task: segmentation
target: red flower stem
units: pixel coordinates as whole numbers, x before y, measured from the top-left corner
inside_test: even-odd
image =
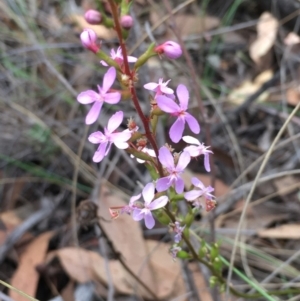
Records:
[[[122,50],[124,69],[125,74],[129,77],[130,81],[130,90],[133,102],[137,112],[142,121],[145,130],[145,134],[148,140],[152,146],[157,158],[158,158],[158,147],[156,142],[150,129],[148,121],[141,108],[136,92],[133,82],[133,75],[130,71],[129,63],[128,62],[126,45],[125,45],[122,34],[122,29],[119,20],[118,11],[118,7],[114,1],[115,0],[108,0],[111,8],[111,10],[115,25],[115,30],[118,36],[119,42],[120,42],[120,46]],[[164,177],[162,166],[158,159],[158,171],[161,177]]]

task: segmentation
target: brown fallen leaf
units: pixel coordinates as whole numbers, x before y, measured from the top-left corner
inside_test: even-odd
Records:
[[[300,101],[300,89],[297,87],[290,87],[292,88],[288,88],[286,92],[286,98],[289,105],[296,106]]]
[[[185,288],[181,273],[181,267],[179,261],[174,262],[168,252],[171,245],[150,240],[146,240],[146,249],[147,247],[146,257],[139,264],[141,265],[147,261],[151,267],[156,280],[156,291],[146,282],[141,272],[136,275],[161,299],[168,299],[185,293]],[[108,279],[105,259],[101,257],[98,253],[74,247],[69,247],[51,253],[47,258],[52,259],[54,255],[58,257],[66,273],[74,280],[81,283],[90,282],[88,281],[100,282],[107,285],[111,279]],[[118,260],[108,260],[108,267],[115,290],[120,294],[128,294],[138,293],[144,298],[149,298],[149,295],[124,268]]]
[[[147,251],[145,241],[141,229],[140,224],[132,219],[132,217],[126,214],[121,215],[118,219],[112,220],[110,215],[109,212],[109,208],[115,206],[124,206],[126,204],[121,195],[117,192],[116,188],[110,188],[102,181],[99,197],[98,209],[98,216],[103,217],[100,219],[101,225],[111,240],[115,248],[123,257],[126,263],[131,267],[132,271],[140,277],[156,292],[155,282],[150,265],[145,259],[147,258]],[[108,222],[101,221],[102,220],[111,220]]]
[[[181,265],[179,260],[175,261],[174,262],[169,252],[170,246],[169,244],[163,243],[153,240],[146,240],[148,255],[153,272],[155,276],[157,290],[155,292],[160,299],[165,299],[170,300],[186,293],[185,289],[185,285],[183,280],[182,275]]]
[[[236,105],[240,105],[245,99],[246,98],[257,91],[264,83],[272,78],[273,74],[274,73],[270,70],[266,70],[260,74],[252,81],[247,80],[244,82],[238,87],[232,90],[228,96],[228,101]],[[259,97],[257,101],[263,102],[264,101],[268,98],[269,94],[268,92],[263,92]]]
[[[193,277],[194,283],[199,295],[201,301],[202,300],[209,301],[213,301],[211,293],[210,294],[211,288],[207,284],[205,280],[205,278],[201,272],[200,272],[198,263],[194,262],[190,262],[188,265]]]
[[[33,297],[35,296],[39,278],[39,274],[36,270],[36,266],[44,261],[46,251],[47,251],[49,241],[54,234],[51,230],[50,232],[46,232],[40,235],[29,244],[26,249],[21,255],[18,267],[13,276],[11,280],[11,285]],[[12,299],[16,301],[28,301],[28,299],[14,291],[15,290],[10,290],[9,294]]]
[[[300,239],[300,224],[285,224],[278,227],[262,230],[258,232],[258,236],[260,237],[267,238],[286,239]]]
[[[268,53],[273,46],[275,42],[279,24],[278,20],[274,16],[268,12],[264,12],[260,17],[257,26],[257,37],[255,41],[250,45],[249,52],[250,56],[255,63],[259,65],[262,61],[263,57]]]
[[[114,30],[106,28],[104,25],[92,25],[86,22],[83,15],[82,15],[72,14],[74,15],[70,15],[70,19],[78,24],[81,30],[88,28],[93,29],[97,35],[99,39],[111,40],[115,38],[116,38],[116,33]]]

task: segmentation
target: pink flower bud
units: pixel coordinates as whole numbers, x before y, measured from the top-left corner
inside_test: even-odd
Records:
[[[133,18],[129,15],[125,15],[121,17],[120,22],[120,23],[123,28],[128,30],[129,29],[133,26]]]
[[[155,50],[158,54],[165,54],[168,58],[172,59],[176,59],[180,57],[182,55],[182,51],[181,46],[177,43],[172,41],[168,41],[156,47]]]
[[[89,9],[91,10],[86,11],[85,16],[84,14],[85,19],[89,24],[96,25],[100,24],[102,21],[102,17],[100,12],[95,10]]]
[[[99,51],[100,47],[97,43],[97,36],[95,32],[91,29],[85,29],[80,35],[81,42],[84,47],[90,50],[95,53],[96,53]]]

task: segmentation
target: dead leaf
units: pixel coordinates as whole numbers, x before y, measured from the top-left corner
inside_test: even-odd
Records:
[[[117,219],[107,222],[101,222],[101,226],[102,226],[112,242],[115,248],[123,257],[128,265],[131,267],[132,271],[142,277],[146,283],[156,291],[155,280],[152,273],[150,265],[145,260],[147,257],[147,251],[145,241],[139,223],[133,220],[131,216],[124,214]],[[122,199],[121,195],[118,195],[116,189],[109,189],[104,181],[101,186],[98,205],[99,209],[98,214],[100,216],[105,220],[110,220],[109,207],[126,205],[125,201]]]
[[[199,268],[199,267],[198,263],[194,262],[190,262],[188,265],[190,270],[191,271],[195,286],[197,289],[200,299],[201,300],[209,301],[213,301],[212,296],[210,292],[211,289],[210,288],[207,284],[204,277]]]
[[[35,296],[39,278],[39,273],[35,270],[36,266],[44,261],[46,251],[47,251],[49,241],[54,234],[51,230],[51,232],[46,232],[40,235],[29,244],[26,249],[21,255],[18,267],[13,276],[11,280],[11,285],[24,292],[31,296]],[[28,301],[28,299],[14,291],[15,290],[10,290],[9,294],[12,299],[16,301]]]
[[[300,38],[296,33],[292,32],[291,32],[285,37],[284,42],[284,44],[288,46],[293,46],[291,45],[299,44],[300,42]]]
[[[270,50],[274,44],[276,39],[277,32],[279,24],[278,20],[271,14],[269,12],[265,12],[260,16],[259,21],[257,25],[257,38],[250,46],[249,52],[250,56],[255,63],[259,65],[262,61],[262,59]]]
[[[236,105],[239,105],[244,102],[245,98],[246,98],[256,92],[262,85],[273,77],[273,72],[270,70],[266,70],[260,74],[255,78],[253,82],[246,80],[242,85],[237,88],[232,90],[230,94],[228,96],[228,101]],[[269,96],[269,92],[265,91],[267,92],[262,93],[257,100],[257,101],[261,102],[265,101],[268,97]]]
[[[181,266],[180,261],[174,261],[169,253],[170,245],[168,244],[152,240],[146,240],[146,242],[148,253],[148,257],[150,261],[155,278],[157,286],[155,292],[160,299],[165,299],[170,300],[181,295],[185,294],[185,285],[182,276]]]
[[[168,299],[185,293],[185,288],[182,276],[180,262],[174,262],[169,253],[170,244],[160,243],[156,241],[146,240],[146,246],[147,250],[145,258],[138,264],[141,265],[147,261],[151,266],[157,285],[156,291],[148,284],[143,276],[142,270],[136,275],[155,292],[159,299]],[[91,281],[104,283],[106,286],[110,280],[107,275],[107,270],[105,259],[101,257],[98,253],[79,248],[69,247],[53,252],[47,257],[52,259],[54,255],[58,257],[66,273],[74,280],[78,282],[83,283]],[[117,292],[121,294],[132,294],[137,290],[143,298],[149,298],[149,295],[124,268],[118,260],[108,260],[108,267],[113,284]]]
[[[176,15],[174,19],[177,26],[180,29],[181,35],[185,37],[190,35],[197,34],[201,34],[205,32],[213,29],[219,26],[220,24],[220,19],[212,16],[207,15],[203,16],[197,15],[198,16],[194,15],[180,14],[182,15]]]
[[[93,29],[97,35],[99,39],[111,40],[117,37],[115,31],[111,29],[106,28],[104,25],[91,25],[88,23],[86,21],[82,15],[72,14],[74,15],[70,15],[71,20],[77,23],[79,26],[81,30],[88,28]]]
[[[300,224],[286,224],[275,228],[273,228],[262,230],[258,232],[258,236],[265,238],[285,239],[300,239]]]
[[[278,194],[281,196],[285,196],[287,194],[286,190],[288,187],[292,187],[299,183],[299,179],[293,176],[285,176],[274,180],[274,183],[278,191],[282,191],[283,192]],[[296,187],[295,188],[296,190]]]
[[[299,103],[300,99],[300,89],[297,87],[290,87],[292,88],[288,88],[286,92],[286,98],[289,105],[295,106]]]

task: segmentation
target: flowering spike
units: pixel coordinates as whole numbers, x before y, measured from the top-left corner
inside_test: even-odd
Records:
[[[182,54],[182,50],[180,45],[177,43],[172,41],[168,41],[156,47],[155,50],[159,55],[162,54],[166,54],[164,55],[171,59],[175,59],[179,58]]]

